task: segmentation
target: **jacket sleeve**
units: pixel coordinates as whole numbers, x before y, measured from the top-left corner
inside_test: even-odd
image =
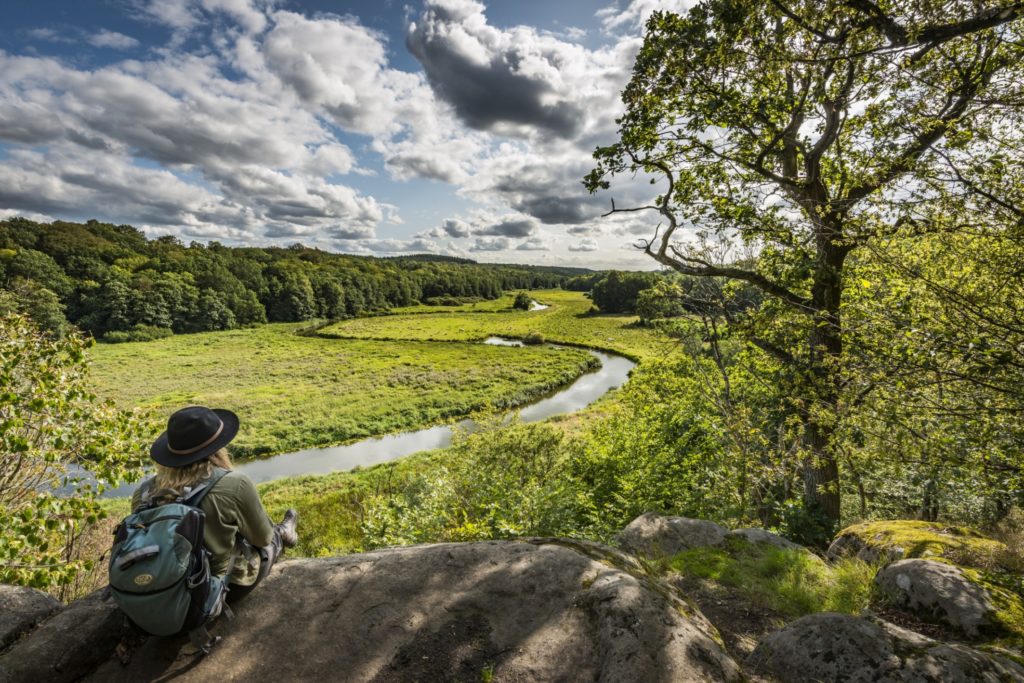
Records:
[[[238,475],[236,489],[236,498],[237,512],[236,523],[240,533],[244,539],[257,548],[269,545],[273,538],[273,526],[263,506],[256,488],[252,481],[244,475]]]

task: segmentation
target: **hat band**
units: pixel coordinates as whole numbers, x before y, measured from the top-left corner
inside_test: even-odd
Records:
[[[168,450],[175,455],[187,456],[197,452],[210,445],[220,436],[223,431],[224,427],[223,421],[220,421],[220,425],[216,432],[205,442],[193,448],[182,450],[174,449],[168,442]]]

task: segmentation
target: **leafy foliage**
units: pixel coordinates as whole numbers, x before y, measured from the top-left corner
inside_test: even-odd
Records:
[[[657,274],[649,273],[626,273],[618,271],[611,271],[607,276],[593,285],[591,296],[594,304],[604,313],[632,313],[636,311],[638,297],[640,292],[653,286],[657,278]]]
[[[678,283],[667,280],[659,280],[654,286],[640,291],[636,301],[636,311],[642,324],[649,324],[657,320],[678,317],[684,315],[686,311],[684,303],[685,294],[682,288]]]
[[[12,313],[0,316],[0,462],[0,583],[24,584],[42,588],[69,585],[80,571],[90,568],[93,560],[79,555],[81,533],[105,515],[95,498],[105,487],[138,478],[145,450],[140,423],[134,413],[115,409],[90,393],[84,356],[87,341],[75,333],[60,339],[47,338],[30,320]],[[75,490],[74,496],[58,494],[62,490]]]

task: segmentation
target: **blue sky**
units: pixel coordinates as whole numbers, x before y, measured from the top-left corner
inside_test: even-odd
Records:
[[[139,226],[149,234],[240,244],[306,243],[335,251],[383,255],[430,251],[491,261],[651,268],[631,244],[654,229],[650,217],[600,218],[610,198],[587,196],[580,183],[594,146],[614,141],[619,98],[641,40],[643,20],[655,9],[685,10],[686,0],[513,1],[423,0],[416,2],[299,0],[104,0],[53,2],[7,0],[0,35],[0,216],[24,215],[40,220],[94,218]],[[616,202],[641,201],[652,189],[638,185],[617,189]]]

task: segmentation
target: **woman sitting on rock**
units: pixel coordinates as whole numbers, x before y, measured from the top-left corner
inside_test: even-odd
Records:
[[[288,509],[281,523],[273,524],[263,506],[255,485],[246,475],[232,471],[232,464],[225,447],[233,440],[239,430],[239,418],[229,410],[192,406],[176,411],[168,420],[167,429],[153,444],[150,453],[157,465],[155,476],[144,482],[133,495],[131,508],[135,510],[152,502],[184,496],[187,491],[218,476],[198,506],[205,513],[204,544],[211,554],[210,569],[213,576],[225,576],[229,587],[227,602],[232,603],[247,595],[267,575],[284,548],[294,547],[298,543],[296,510]]]

